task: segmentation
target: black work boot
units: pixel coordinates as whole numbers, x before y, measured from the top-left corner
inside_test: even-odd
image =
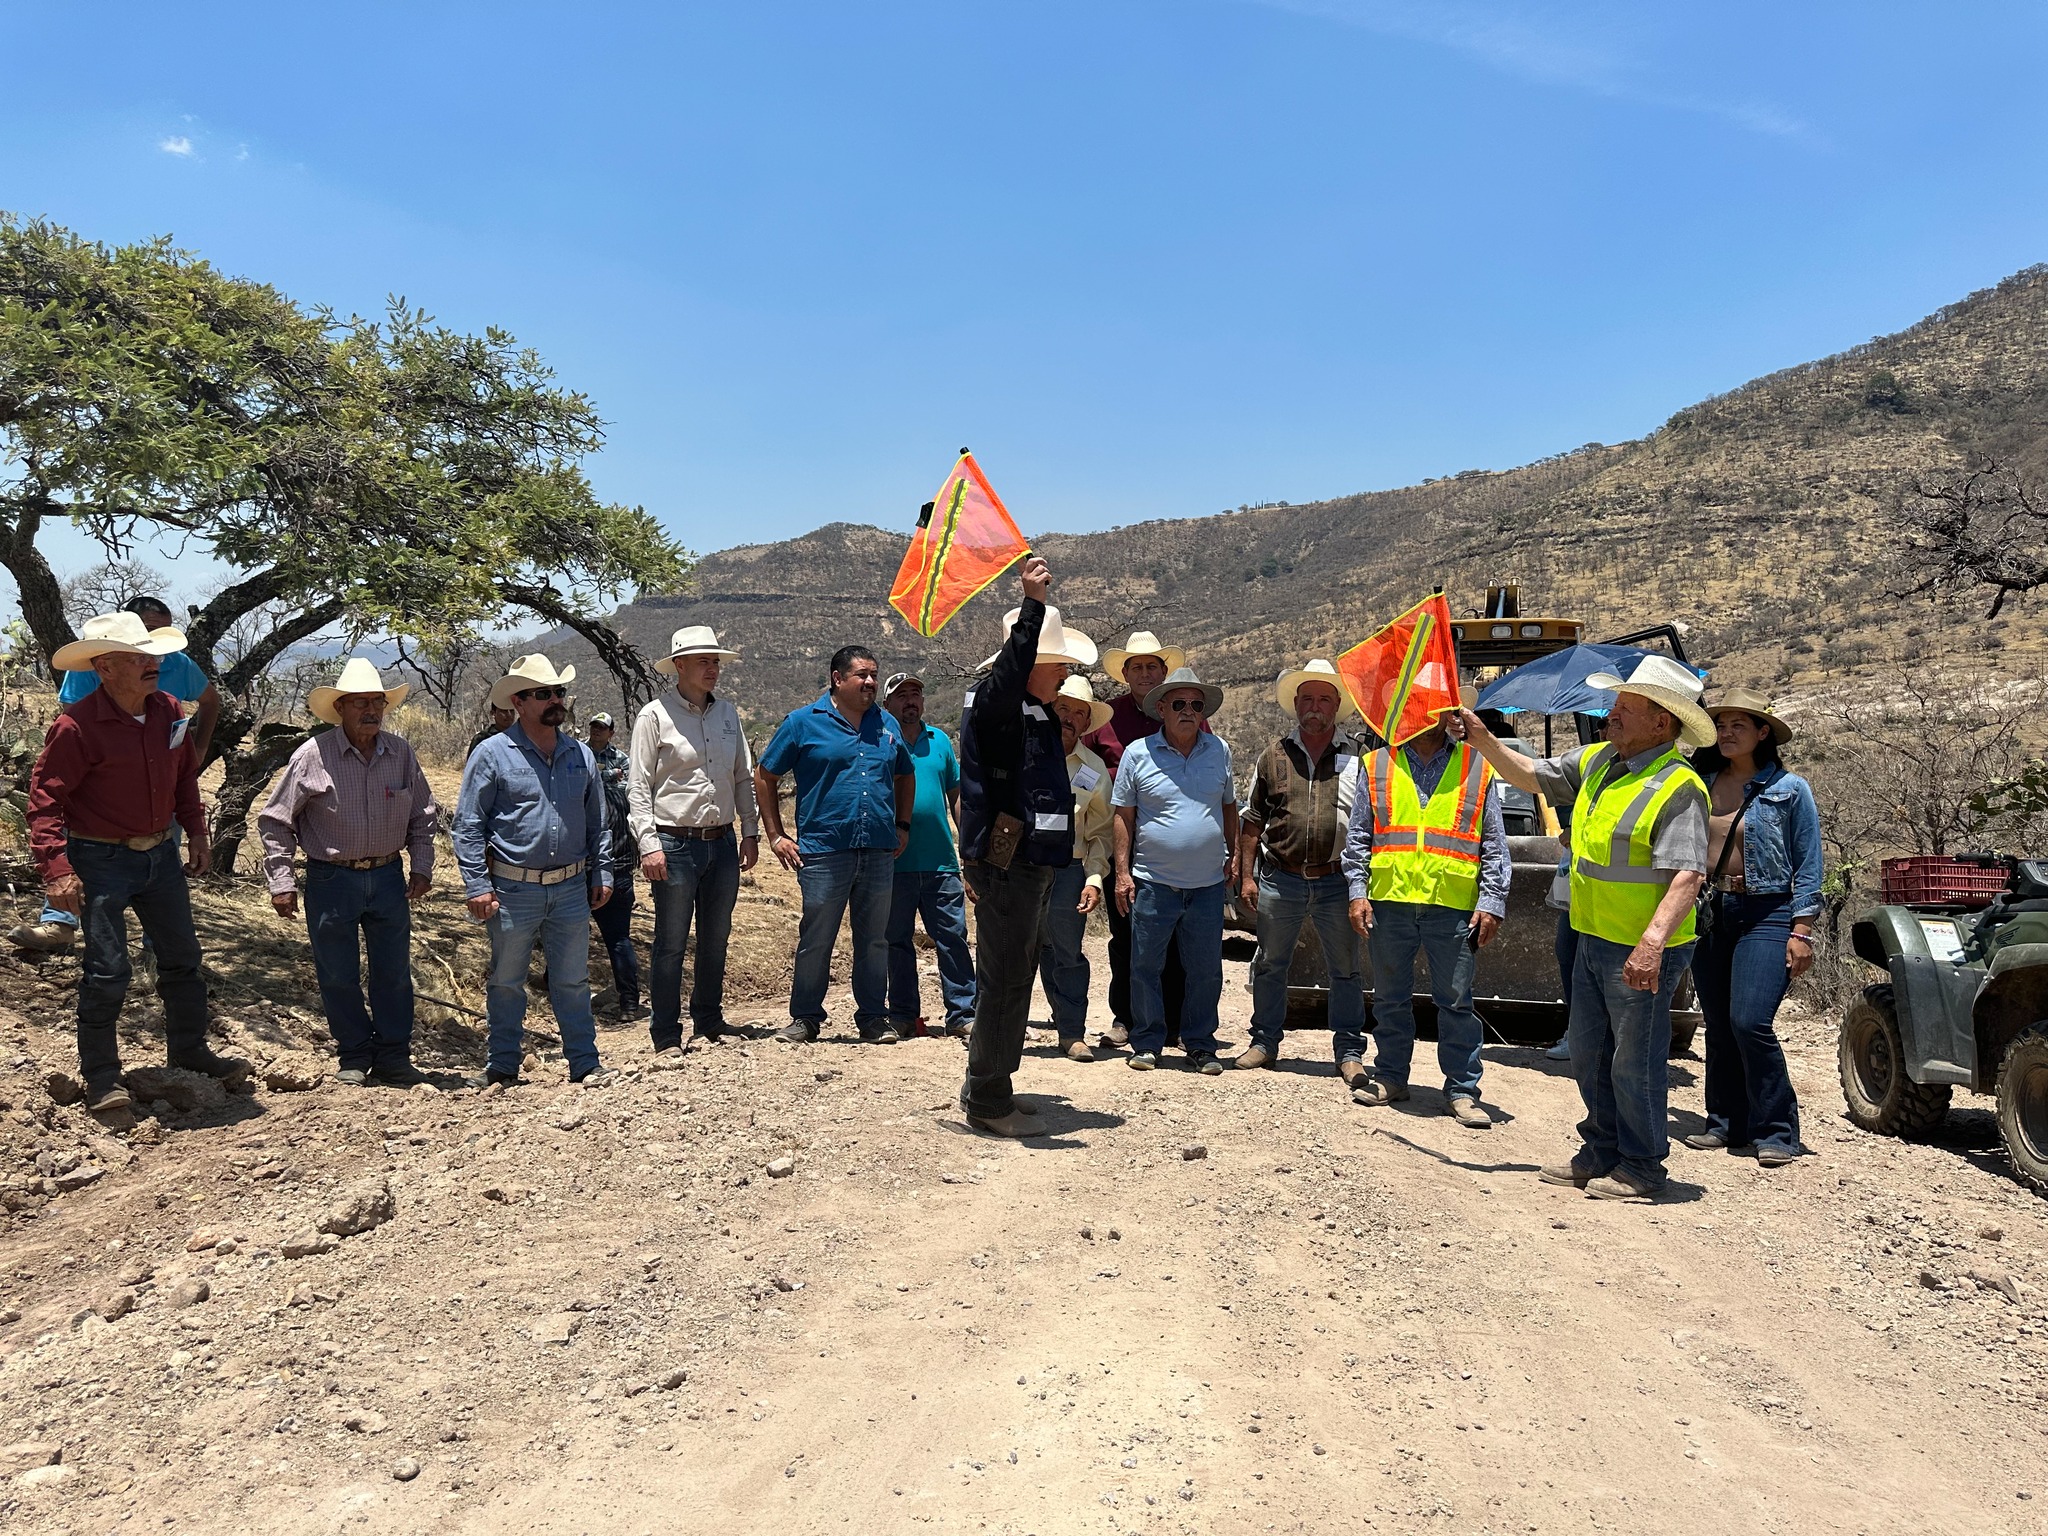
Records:
[[[235,1091],[247,1081],[253,1069],[251,1063],[243,1059],[219,1056],[203,1045],[196,1050],[182,1052],[170,1058],[167,1063],[172,1068],[200,1073],[218,1079],[229,1092]]]

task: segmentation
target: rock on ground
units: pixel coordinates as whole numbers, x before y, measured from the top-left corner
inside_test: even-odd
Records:
[[[343,1237],[356,1235],[389,1221],[395,1214],[395,1201],[387,1180],[376,1178],[359,1183],[343,1193],[322,1217],[319,1226],[321,1231]]]

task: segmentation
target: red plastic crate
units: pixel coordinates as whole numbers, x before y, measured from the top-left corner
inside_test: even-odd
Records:
[[[2007,889],[2008,875],[2004,866],[1965,862],[1951,856],[1911,856],[1883,860],[1881,868],[1881,901],[1890,904],[1939,904],[1982,908]]]

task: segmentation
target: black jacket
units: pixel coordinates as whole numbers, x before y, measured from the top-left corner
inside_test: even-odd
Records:
[[[969,692],[961,723],[960,855],[969,862],[985,858],[994,817],[1006,811],[1022,820],[1027,834],[1016,858],[1035,865],[1058,868],[1072,862],[1074,803],[1059,720],[1050,707],[1028,697],[1026,686],[1035,661],[1046,607],[1027,596],[1008,638],[988,675]]]

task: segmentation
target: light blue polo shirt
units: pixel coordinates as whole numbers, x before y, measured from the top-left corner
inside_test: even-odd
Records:
[[[1162,732],[1129,744],[1120,762],[1111,795],[1112,806],[1136,808],[1136,824],[1131,870],[1136,879],[1184,890],[1201,889],[1224,881],[1228,852],[1223,819],[1224,805],[1237,805],[1228,746],[1214,734],[1200,733],[1187,757],[1171,748]]]

